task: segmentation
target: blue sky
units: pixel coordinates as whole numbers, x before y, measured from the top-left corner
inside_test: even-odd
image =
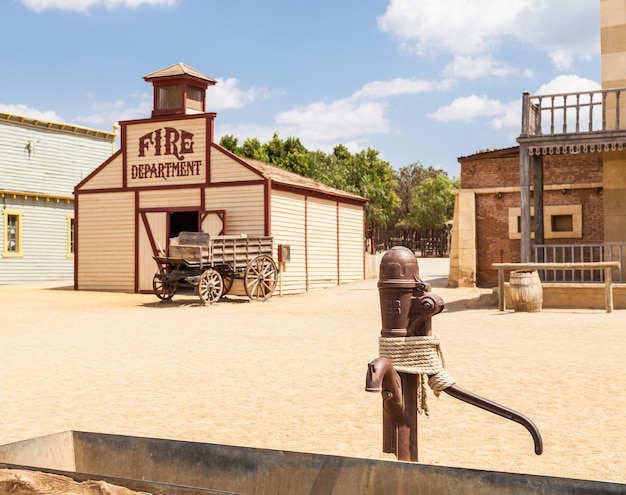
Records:
[[[601,80],[599,20],[600,0],[319,0],[313,1],[281,0],[4,0],[0,5],[4,41],[0,48],[0,111],[107,130],[117,121],[150,117],[152,89],[142,76],[180,61],[219,81],[208,90],[207,111],[216,111],[216,139],[229,133],[242,140],[253,136],[265,143],[276,131],[281,138],[298,137],[308,149],[328,151],[342,143],[354,152],[371,146],[396,169],[415,162],[444,169],[452,176],[459,176],[458,158],[481,150],[514,147],[520,131],[521,93],[544,94],[599,89]]]

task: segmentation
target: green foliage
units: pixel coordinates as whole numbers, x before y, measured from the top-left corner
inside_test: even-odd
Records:
[[[431,166],[427,168],[423,166],[417,161],[407,166],[402,167],[396,173],[396,193],[399,199],[399,203],[395,210],[390,220],[390,224],[396,228],[407,233],[412,229],[409,219],[409,214],[411,210],[411,204],[413,196],[413,192],[423,180],[434,177],[445,172],[441,170],[436,169]]]
[[[231,135],[224,135],[220,140],[219,144],[223,147],[235,154],[237,154],[238,146],[238,139],[235,137]]]
[[[420,182],[418,186],[413,189],[408,218],[408,222],[411,227],[415,229],[435,229],[443,227],[446,222],[452,219],[454,210],[454,196],[451,191],[460,185],[458,179],[450,180],[445,172],[428,178]]]
[[[396,183],[396,176],[389,163],[379,158],[378,151],[369,148],[353,155],[344,145],[337,145],[330,154],[319,151],[308,151],[298,138],[290,137],[283,141],[276,132],[271,140],[263,144],[257,139],[246,139],[241,147],[238,146],[238,140],[232,136],[223,136],[219,144],[239,156],[259,160],[315,180],[330,186],[368,199],[366,206],[366,221],[371,228],[385,227],[399,200],[395,191]]]

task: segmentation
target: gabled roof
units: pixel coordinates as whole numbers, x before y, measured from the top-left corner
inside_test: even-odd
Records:
[[[338,196],[349,200],[364,203],[369,200],[358,195],[334,188],[320,182],[266,163],[261,161],[238,157],[265,178],[270,180],[274,183],[292,187],[314,191],[334,196]]]
[[[165,77],[186,76],[194,77],[194,78],[202,80],[210,84],[215,84],[217,81],[186,65],[180,62],[144,76],[144,80],[149,81],[156,79]]]

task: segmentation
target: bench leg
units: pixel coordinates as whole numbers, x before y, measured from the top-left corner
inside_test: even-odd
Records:
[[[605,275],[605,308],[607,313],[611,313],[613,310],[613,302],[612,279],[612,269],[608,267],[604,269]]]
[[[504,289],[504,269],[498,269],[498,299],[499,311],[505,311],[506,307],[506,301]]]

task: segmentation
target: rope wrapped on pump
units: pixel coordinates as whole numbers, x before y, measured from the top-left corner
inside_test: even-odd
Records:
[[[418,388],[417,392],[418,404],[418,413],[429,415],[426,384],[430,387],[437,397],[440,392],[455,384],[455,380],[445,369],[445,364],[438,335],[433,336],[391,337],[379,337],[379,356],[388,359],[393,364],[395,371],[402,373],[418,375]]]

